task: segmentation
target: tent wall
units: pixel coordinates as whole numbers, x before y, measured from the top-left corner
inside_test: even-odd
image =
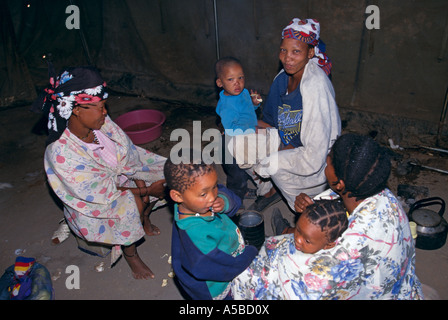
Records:
[[[339,106],[398,117],[426,120],[435,123],[439,121],[448,83],[448,50],[447,46],[448,4],[447,0],[381,1],[281,0],[118,0],[72,1],[80,8],[81,30],[69,30],[64,26],[68,15],[64,11],[71,2],[59,0],[33,0],[29,1],[1,0],[2,9],[2,54],[0,64],[1,106],[27,99],[21,98],[18,78],[28,78],[39,89],[47,83],[46,64],[42,56],[51,53],[56,66],[87,64],[89,58],[101,70],[110,87],[119,92],[212,106],[216,105],[216,92],[213,69],[217,56],[233,55],[242,61],[246,72],[247,86],[267,94],[272,80],[279,69],[278,52],[281,30],[294,17],[318,19],[321,24],[321,37],[327,45],[327,52],[333,62],[332,78]],[[365,25],[366,6],[374,3],[380,10],[380,29],[368,30]],[[81,31],[86,40],[86,46],[81,45]],[[9,16],[10,24],[6,23],[5,16]],[[33,91],[28,100],[36,96]],[[214,36],[217,27],[218,39]]]

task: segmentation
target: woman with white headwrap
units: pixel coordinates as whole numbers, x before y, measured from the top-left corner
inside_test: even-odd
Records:
[[[302,192],[312,195],[317,195],[325,189],[326,183],[324,172],[326,157],[333,143],[341,131],[341,122],[335,99],[335,92],[328,76],[331,70],[331,62],[324,52],[323,45],[319,38],[320,30],[320,23],[313,19],[302,20],[295,17],[282,32],[282,38],[279,55],[283,68],[276,76],[271,86],[266,102],[263,107],[263,115],[261,123],[266,127],[273,127],[277,129],[281,140],[281,145],[279,151],[267,157],[254,167],[254,171],[263,178],[270,178],[286,200],[293,211],[296,196]],[[267,194],[258,197],[254,204],[249,208],[260,211],[281,198],[273,187]]]

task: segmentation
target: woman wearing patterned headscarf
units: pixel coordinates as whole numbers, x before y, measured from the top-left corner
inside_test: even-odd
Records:
[[[257,174],[264,178],[270,178],[287,201],[293,211],[296,196],[302,192],[315,195],[321,192],[325,189],[326,182],[324,172],[326,156],[341,130],[341,124],[333,87],[328,76],[331,70],[331,62],[324,52],[324,45],[320,40],[320,23],[313,19],[303,19],[294,18],[282,32],[282,38],[279,55],[283,68],[275,78],[271,86],[266,102],[263,107],[263,118],[258,124],[267,127],[273,127],[277,129],[282,142],[278,153],[272,154],[261,161],[254,169]],[[267,194],[258,198],[250,208],[260,211],[281,198],[273,187]]]
[[[34,104],[33,109],[40,108],[48,115],[49,137],[44,159],[45,168],[49,183],[56,194],[64,204],[64,214],[68,225],[77,236],[89,242],[108,244],[112,246],[112,265],[123,254],[131,269],[134,277],[138,279],[154,278],[153,273],[139,257],[135,243],[146,234],[151,235],[158,234],[158,229],[149,222],[149,212],[164,203],[159,201],[164,196],[164,185],[163,166],[166,159],[134,145],[129,138],[108,116],[105,103],[108,96],[105,83],[96,69],[91,67],[79,67],[66,69],[56,78],[50,65],[50,85]]]

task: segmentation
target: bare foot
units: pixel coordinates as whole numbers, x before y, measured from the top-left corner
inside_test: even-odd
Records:
[[[143,227],[146,234],[147,235],[149,236],[160,235],[160,229],[156,226],[150,223],[149,215],[144,215],[143,220]]]
[[[123,255],[124,257],[131,269],[133,277],[136,279],[143,279],[148,280],[146,279],[152,278],[151,279],[155,277],[153,273],[146,264],[142,261],[137,252],[135,245],[123,249]]]

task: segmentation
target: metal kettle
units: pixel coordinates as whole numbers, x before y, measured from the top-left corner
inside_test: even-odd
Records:
[[[428,198],[417,201],[410,207],[408,215],[410,221],[414,221],[417,225],[417,232],[416,247],[421,249],[430,250],[438,249],[444,245],[446,241],[448,230],[448,223],[443,217],[445,209],[445,201],[439,197],[431,197],[433,198]],[[438,212],[425,208],[433,205],[437,205],[441,207]]]

